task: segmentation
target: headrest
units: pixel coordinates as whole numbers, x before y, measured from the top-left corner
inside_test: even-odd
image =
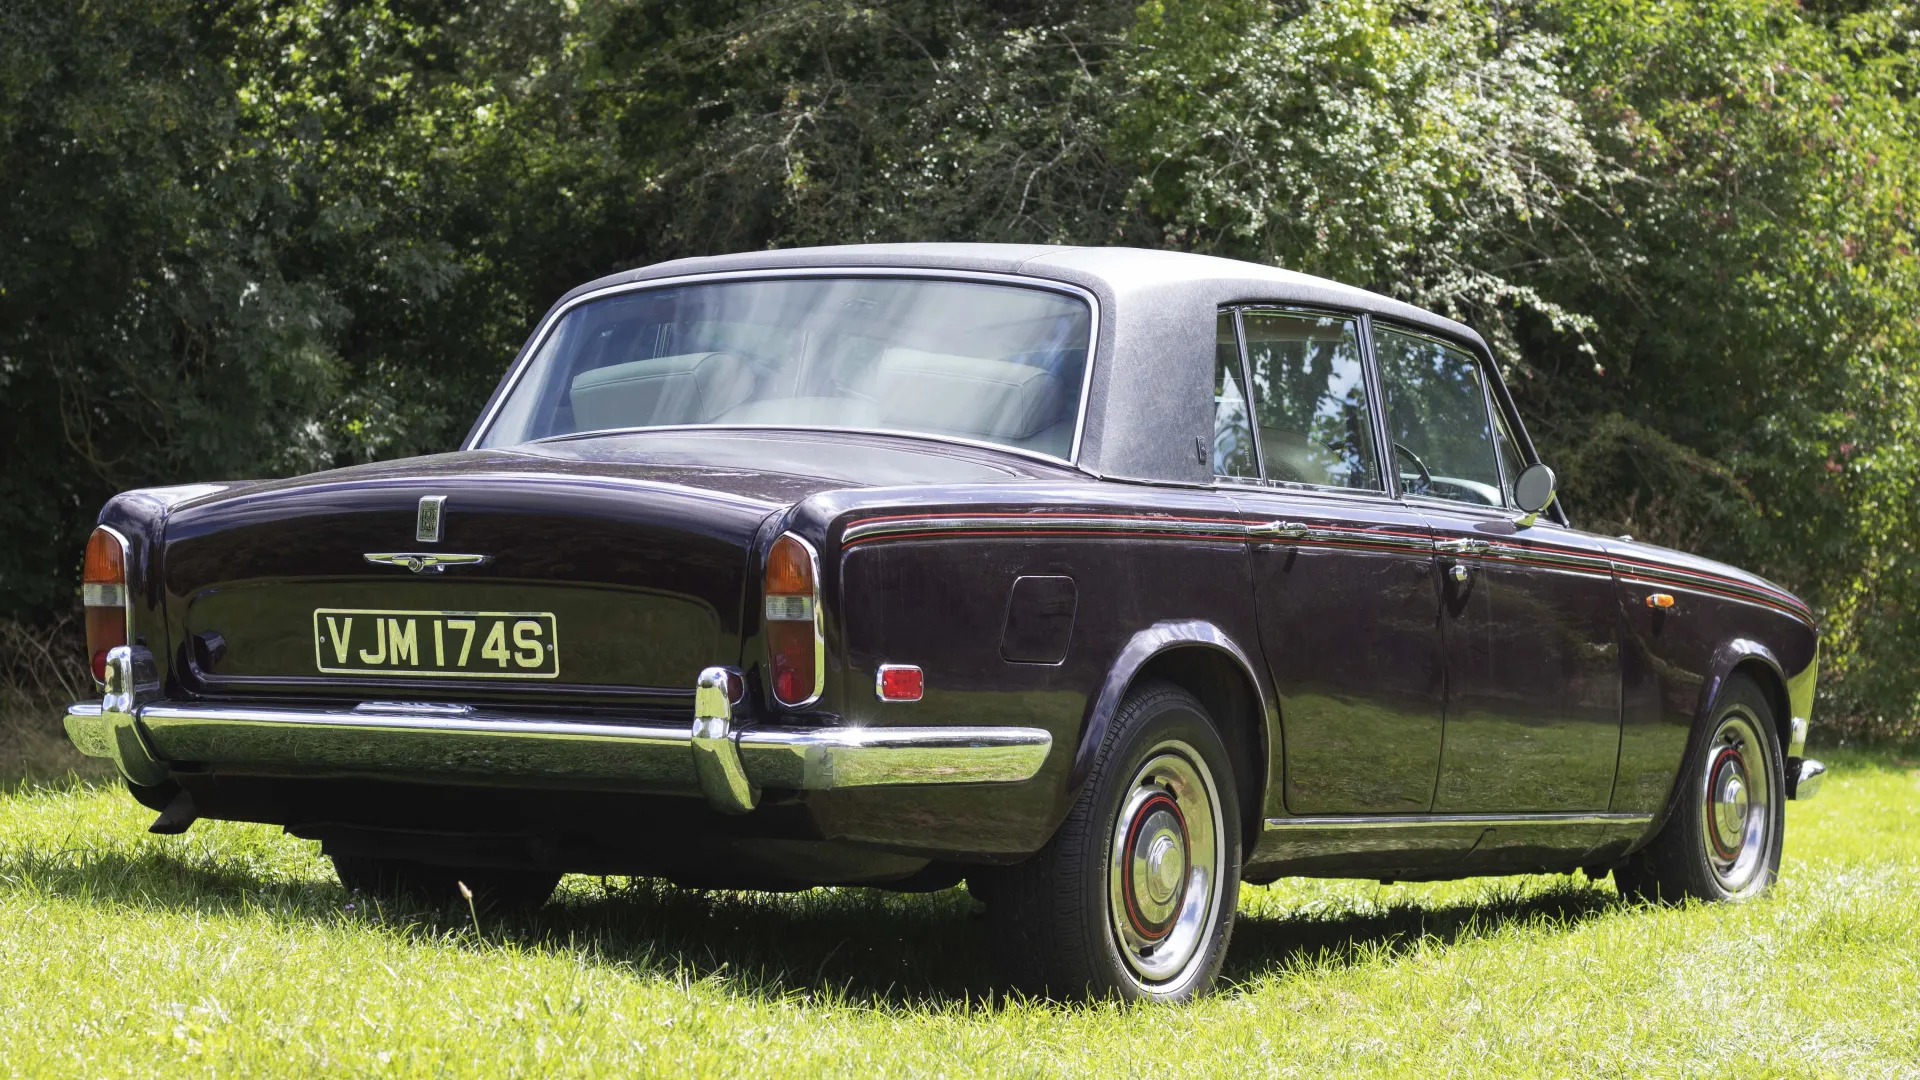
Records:
[[[707,422],[748,398],[755,387],[751,366],[732,353],[704,352],[633,361],[585,371],[571,381],[571,398],[576,430],[586,431],[615,428]]]
[[[1064,400],[1062,381],[1044,369],[1004,361],[891,347],[881,355],[875,386],[883,419],[889,425],[1011,440],[1028,439],[1058,420]]]

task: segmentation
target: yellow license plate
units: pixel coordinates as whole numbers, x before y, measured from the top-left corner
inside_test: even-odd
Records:
[[[314,610],[314,634],[317,666],[321,673],[514,678],[557,678],[559,671],[556,618],[552,613],[336,609]]]

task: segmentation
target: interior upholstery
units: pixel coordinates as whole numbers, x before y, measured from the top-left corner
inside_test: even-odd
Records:
[[[881,356],[875,384],[884,422],[890,426],[938,430],[1005,440],[1026,440],[1058,421],[1062,400],[1061,380],[1045,369],[1003,361],[890,347]]]
[[[756,384],[751,366],[739,357],[725,352],[704,352],[633,361],[586,371],[572,379],[571,400],[576,430],[586,431],[626,427],[707,422],[750,397]]]

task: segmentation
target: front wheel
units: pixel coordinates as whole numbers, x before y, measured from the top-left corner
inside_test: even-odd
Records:
[[[1785,771],[1773,710],[1766,693],[1751,679],[1740,674],[1730,678],[1714,706],[1707,740],[1700,746],[1681,777],[1682,790],[1672,816],[1650,844],[1614,871],[1621,892],[1641,899],[1674,902],[1690,897],[1709,901],[1740,900],[1762,894],[1778,876],[1784,833]]]
[[[1238,801],[1224,744],[1205,708],[1184,689],[1155,682],[1131,691],[1119,707],[1081,794],[1053,839],[1032,860],[1004,872],[987,894],[993,937],[1003,967],[1016,985],[1034,993],[1178,1001],[1203,993],[1212,983],[1224,959],[1237,900],[1240,852]]]

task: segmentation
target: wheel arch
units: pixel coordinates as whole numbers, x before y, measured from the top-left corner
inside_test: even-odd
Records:
[[[1129,689],[1146,679],[1162,679],[1191,692],[1223,728],[1221,735],[1231,754],[1241,803],[1243,848],[1257,838],[1269,779],[1272,741],[1279,722],[1271,698],[1247,652],[1228,634],[1208,621],[1162,621],[1135,634],[1116,656],[1087,712],[1069,772],[1066,796],[1072,800],[1086,782],[1112,719]]]
[[[1711,717],[1713,705],[1729,680],[1738,675],[1744,675],[1752,679],[1767,697],[1774,712],[1774,725],[1783,757],[1791,753],[1793,709],[1787,674],[1775,653],[1762,643],[1740,637],[1725,643],[1716,649],[1695,715],[1694,728],[1698,737],[1702,737]]]
[[[1724,643],[1715,650],[1695,708],[1692,729],[1680,761],[1674,764],[1674,780],[1664,807],[1634,848],[1642,847],[1654,838],[1671,818],[1682,796],[1686,769],[1710,734],[1713,708],[1730,679],[1740,674],[1752,679],[1767,697],[1774,711],[1774,725],[1784,759],[1789,752],[1793,714],[1788,679],[1776,655],[1765,644],[1739,637]]]

